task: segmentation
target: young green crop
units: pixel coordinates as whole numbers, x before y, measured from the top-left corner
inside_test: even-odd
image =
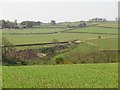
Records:
[[[113,63],[109,64],[111,63],[103,64],[103,63],[101,64],[85,64],[73,65],[47,65],[29,66],[3,66],[3,74],[2,72],[3,79],[2,77],[3,83],[3,88],[117,88],[118,86],[118,64]]]

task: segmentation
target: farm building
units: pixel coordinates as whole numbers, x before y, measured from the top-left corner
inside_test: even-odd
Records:
[[[14,27],[16,29],[22,29],[26,28],[26,25],[23,25],[19,24]]]
[[[77,26],[80,28],[84,28],[88,25],[85,23],[81,23]]]
[[[0,29],[2,29],[2,26],[0,26]]]
[[[3,27],[2,24],[2,20],[0,20],[0,29],[4,28]]]

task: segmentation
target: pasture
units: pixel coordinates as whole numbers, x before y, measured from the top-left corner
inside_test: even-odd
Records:
[[[79,39],[95,38],[98,38],[98,36],[105,37],[112,37],[110,38],[114,37],[113,38],[117,36],[115,35],[108,35],[94,34],[83,34],[69,33],[57,33],[55,34],[44,34],[30,35],[3,35],[3,37],[7,38],[11,43],[16,44],[21,44],[36,43],[41,43],[52,42],[53,39],[57,39],[59,41],[67,41]]]
[[[63,30],[63,28],[58,29],[60,28],[30,28],[28,29],[4,29],[2,32],[3,36],[5,34],[14,34],[12,35],[17,34],[23,34],[28,33],[26,34],[31,33],[29,34],[36,33],[47,33],[45,34],[49,33],[58,32]]]
[[[40,28],[19,30],[2,30],[3,37],[7,38],[11,43],[16,44],[21,44],[36,43],[41,43],[52,42],[53,39],[57,39],[59,41],[69,41],[79,39],[95,38],[96,38],[97,40],[98,36],[105,37],[113,38],[117,37],[117,35],[101,34],[104,33],[117,34],[118,32],[118,30],[116,29],[103,28],[95,27],[89,27],[87,28],[79,29],[71,30],[67,31],[70,32],[74,32],[72,33],[68,33],[64,30],[67,30],[65,29],[58,28],[56,29],[57,28],[53,29],[55,28],[49,29],[47,29],[43,28],[45,29]],[[60,31],[64,31],[66,32],[60,32]],[[87,33],[82,33],[84,32],[89,32]],[[57,33],[52,33],[55,32]],[[40,34],[43,33],[45,34]],[[13,34],[10,34],[11,33]],[[37,34],[34,34],[35,33]]]
[[[3,74],[2,72],[3,78],[3,83],[2,87],[5,88],[117,88],[118,86],[118,64],[116,63],[109,63],[105,64],[90,64],[68,65],[47,65],[29,66],[3,66]]]
[[[83,43],[79,45],[74,49],[73,49],[68,52],[57,55],[59,56],[54,57],[53,61],[56,57],[62,56],[60,57],[70,57],[71,60],[76,58],[74,57],[77,55],[81,56],[79,55],[82,54],[86,54],[94,52],[97,48],[97,47],[84,43]]]
[[[103,34],[101,33],[108,34],[118,34],[118,29],[109,28],[95,27],[87,27],[89,28],[77,29],[76,29],[68,31],[69,32],[78,32],[78,33],[82,32],[80,33],[85,32],[91,33],[95,34],[93,33]]]
[[[104,38],[102,39],[98,39],[88,40],[88,42],[92,43],[99,47],[99,49],[108,49],[117,50],[118,48],[118,38]]]
[[[74,22],[61,22],[56,25],[61,26],[67,27],[69,25],[75,25],[76,26],[80,24],[81,22],[82,21],[78,21]],[[88,25],[90,26],[98,23],[94,22],[86,22],[88,21],[84,22],[88,24],[86,25]]]
[[[97,26],[107,27],[114,28],[118,28],[118,22],[112,21],[110,22],[100,22],[96,23],[99,24]]]
[[[58,25],[65,27],[63,28],[59,28],[55,27],[49,28],[42,28],[38,27],[29,29],[8,29],[2,30],[2,37],[5,37],[10,42],[13,44],[26,44],[43,43],[47,43],[51,42],[55,39],[59,41],[67,41],[80,40],[85,42],[78,44],[74,44],[64,49],[54,49],[55,45],[34,46],[28,47],[30,46],[22,47],[15,47],[20,50],[23,49],[29,49],[27,48],[39,50],[45,48],[44,54],[48,54],[48,57],[39,58],[35,58],[32,63],[28,60],[30,64],[26,66],[2,66],[2,71],[3,79],[2,77],[3,82],[2,87],[5,88],[117,88],[118,86],[118,63],[114,63],[118,61],[118,53],[116,52],[109,52],[105,53],[103,52],[99,52],[100,49],[118,49],[118,29],[115,29],[117,25],[116,24],[115,22],[108,22],[98,23],[98,25],[107,27],[109,26],[113,28],[107,28],[92,26],[84,28],[79,28],[70,30],[66,27],[68,24],[73,25],[78,25],[79,23],[80,22],[73,23],[66,22],[64,23],[59,23]],[[65,62],[61,65],[57,65],[55,61],[57,57],[61,57],[63,58]],[[51,65],[37,65],[40,63],[44,64],[42,62],[42,60],[46,64],[53,64]],[[73,46],[75,45],[75,48],[70,48]],[[49,53],[52,53],[50,57]],[[36,65],[32,65],[36,63],[38,64]],[[80,64],[82,63],[88,63],[86,64]],[[94,23],[89,23],[89,25]],[[57,50],[59,51],[57,53],[56,50]],[[65,47],[65,45],[61,46]],[[113,62],[111,63],[107,63],[109,62]],[[47,51],[52,50],[49,52]],[[65,32],[60,32],[63,31]],[[53,53],[54,50],[55,52]],[[61,52],[64,51],[66,52]]]

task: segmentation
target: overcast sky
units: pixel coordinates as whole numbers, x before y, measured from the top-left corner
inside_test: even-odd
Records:
[[[103,2],[99,2],[104,0],[98,0],[96,3],[95,0],[91,0],[91,2],[86,0],[84,2],[81,0],[82,1],[74,0],[66,0],[62,1],[58,0],[59,1],[52,0],[48,2],[47,0],[44,1],[40,0],[41,1],[35,0],[3,0],[0,2],[2,2],[0,6],[1,11],[2,11],[0,15],[0,19],[11,20],[17,19],[18,21],[18,22],[26,20],[40,21],[45,22],[50,22],[52,20],[56,20],[58,22],[69,21],[73,21],[88,20],[94,17],[98,17],[105,18],[109,20],[114,20],[118,15],[118,0],[107,0]]]

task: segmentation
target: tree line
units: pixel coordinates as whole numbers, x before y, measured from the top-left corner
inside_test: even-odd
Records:
[[[84,21],[83,23],[80,23],[80,24],[76,26],[72,25],[71,25],[66,26],[70,29],[75,28],[83,28],[87,27],[87,25]]]
[[[12,21],[6,20],[2,19],[4,20],[0,20],[0,28],[2,29],[6,28],[13,29],[11,28],[17,29],[28,28],[32,28],[34,26],[41,26],[42,22],[38,21],[23,21],[19,23],[17,23],[17,20]],[[51,20],[50,25],[56,25],[56,21],[55,20]]]
[[[103,18],[93,18],[91,19],[90,20],[90,21],[95,22],[107,22],[107,19]]]

